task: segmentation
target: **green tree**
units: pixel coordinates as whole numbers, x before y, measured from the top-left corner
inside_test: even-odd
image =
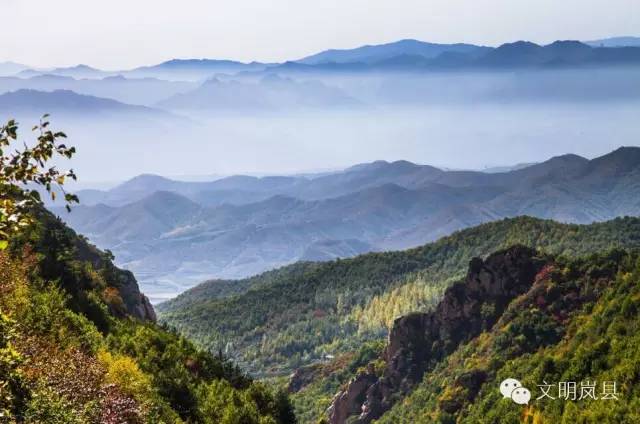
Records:
[[[58,192],[62,193],[68,210],[71,203],[78,202],[77,196],[66,192],[63,187],[67,179],[77,179],[73,170],[62,171],[50,163],[58,156],[70,159],[75,153],[75,147],[68,147],[59,141],[67,136],[62,132],[54,132],[49,127],[48,115],[44,115],[39,124],[33,127],[33,131],[37,133],[37,142],[31,147],[24,143],[22,149],[17,148],[18,143],[18,124],[15,120],[11,120],[5,125],[0,128],[0,249],[6,249],[10,236],[31,223],[31,219],[28,213],[33,206],[42,202],[40,192],[37,188],[43,189],[55,201]]]

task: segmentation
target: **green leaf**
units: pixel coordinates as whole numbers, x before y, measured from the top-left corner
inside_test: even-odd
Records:
[[[0,251],[3,250],[5,250],[8,246],[8,241],[6,240],[0,240]]]

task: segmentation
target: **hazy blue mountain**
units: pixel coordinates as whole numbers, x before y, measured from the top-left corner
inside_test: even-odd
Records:
[[[258,71],[263,69],[268,65],[256,62],[244,63],[228,60],[202,59],[174,59],[155,65],[138,67],[130,70],[110,71],[105,71],[82,64],[70,67],[66,67],[43,70],[24,68],[19,71],[18,76],[26,78],[45,74],[72,77],[78,79],[99,79],[111,76],[121,75],[132,78],[156,78],[165,80],[194,81],[208,79],[218,73],[229,73],[234,74],[241,71]]]
[[[146,291],[157,299],[180,291],[205,278],[233,278],[242,277],[303,259],[325,259],[350,256],[367,251],[402,249],[419,245],[463,228],[506,217],[529,215],[566,222],[587,223],[606,220],[619,216],[640,214],[640,147],[625,147],[593,160],[570,154],[508,172],[444,171],[434,167],[403,161],[362,164],[319,178],[234,176],[210,182],[183,182],[150,175],[140,176],[108,191],[87,193],[94,205],[86,203],[61,217],[101,247],[112,249],[123,265],[138,273]]]
[[[168,191],[177,193],[205,206],[218,206],[226,203],[240,205],[265,200],[272,196],[289,192],[299,185],[303,185],[308,179],[304,177],[273,176],[261,177],[246,176],[240,175],[221,178],[213,181],[182,181],[174,180],[156,175],[144,174],[133,178],[109,190],[80,190],[77,194],[81,197],[83,205],[93,205],[101,203],[112,206],[120,206],[143,199],[151,193],[158,191]]]
[[[524,67],[540,67],[585,66],[631,64],[640,64],[640,48],[633,47],[619,48],[594,48],[578,41],[557,41],[545,46],[541,46],[531,42],[520,41],[513,43],[505,44],[489,52],[475,62],[476,65],[495,68]]]
[[[240,75],[264,72],[299,73],[389,71],[394,70],[463,69],[480,66],[498,69],[513,67],[552,66],[559,67],[633,65],[640,63],[640,37],[618,37],[585,42],[573,41],[557,41],[544,47],[524,40],[494,48],[462,43],[448,44],[429,43],[416,40],[404,40],[378,45],[368,45],[352,49],[330,49],[296,61],[289,61],[279,64],[268,64],[256,62],[246,63],[228,60],[204,59],[173,59],[160,64],[119,71],[104,71],[84,64],[44,70],[29,68],[23,65],[9,62],[0,64],[0,76],[18,76],[22,78],[51,75],[94,80],[120,76],[136,79],[151,78],[172,81],[192,82],[209,80],[219,74]],[[86,92],[86,94],[102,94]]]
[[[475,45],[459,43],[455,44],[439,44],[424,42],[416,40],[407,39],[391,43],[379,45],[368,45],[352,49],[337,50],[333,49],[321,52],[304,58],[297,61],[299,63],[312,65],[334,63],[354,63],[358,62],[362,63],[371,64],[387,60],[394,57],[403,56],[408,56],[426,58],[434,58],[446,52],[467,54],[471,56],[476,56],[490,49],[489,48]]]
[[[48,113],[60,115],[109,115],[132,114],[141,115],[149,117],[171,117],[169,113],[148,107],[125,104],[114,100],[85,95],[81,95],[69,90],[57,90],[48,92],[26,89],[0,94],[0,113],[7,116],[12,115],[38,117]]]
[[[122,264],[136,272],[152,297],[157,298],[161,292],[175,293],[209,276],[229,278],[249,275],[303,258],[329,258],[347,256],[375,249],[375,242],[383,240],[401,228],[407,230],[423,221],[430,214],[444,207],[466,201],[484,201],[494,197],[497,191],[486,190],[476,193],[463,189],[434,186],[412,191],[392,183],[331,199],[308,201],[277,195],[260,202],[243,205],[224,205],[213,208],[204,208],[176,193],[158,192],[139,201],[119,207],[112,207],[101,204],[94,206],[77,206],[71,214],[62,213],[61,217],[101,246],[111,246]]]
[[[78,79],[98,79],[114,74],[82,64],[74,66],[70,67],[55,68],[50,70],[42,71],[43,70],[26,69],[18,73],[18,76],[27,78],[30,77],[47,74],[53,75],[70,77]]]
[[[28,69],[28,66],[13,62],[0,62],[0,76],[9,76],[14,75],[24,70]]]
[[[584,43],[594,47],[640,47],[640,37],[626,36],[620,37],[614,37],[596,40],[586,41]]]
[[[323,108],[353,106],[359,103],[338,88],[329,86],[319,81],[298,81],[288,78],[283,78],[275,74],[269,74],[257,82],[223,81],[214,78],[207,81],[197,88],[191,91],[173,96],[158,103],[160,107],[168,109],[185,110],[203,110],[210,109],[246,111],[285,109]]]
[[[77,193],[82,199],[82,203],[86,205],[91,205],[101,203],[107,204],[113,206],[118,206],[134,202],[146,197],[151,193],[163,191],[184,191],[185,187],[191,184],[171,180],[167,178],[155,175],[143,174],[116,186],[108,191],[94,190],[81,190]]]
[[[165,81],[153,78],[126,78],[121,75],[107,77],[100,79],[78,79],[70,77],[50,74],[41,74],[29,78],[7,77],[0,77],[0,93],[22,89],[30,89],[42,91],[51,91],[63,89],[73,91],[77,93],[116,100],[125,103],[150,106],[173,95],[193,89],[196,85],[194,83],[179,81]]]
[[[100,219],[91,219],[90,215],[83,215],[83,208],[78,208],[73,219],[85,220],[85,225],[92,234],[99,232],[108,226],[109,230],[103,234],[109,240],[147,240],[151,238],[156,238],[175,229],[184,223],[191,222],[202,207],[177,194],[165,191],[157,191],[142,200],[128,204],[120,208],[111,208],[104,205],[94,207],[99,211]]]
[[[485,168],[481,170],[481,172],[490,173],[500,173],[513,171],[523,169],[536,164],[537,163],[520,163],[510,166],[498,166]]]
[[[133,77],[149,77],[172,80],[178,80],[195,81],[208,79],[219,73],[229,73],[234,74],[243,71],[259,71],[264,69],[269,65],[257,62],[245,63],[228,60],[200,59],[174,59],[152,66],[145,66],[126,71],[125,75]]]
[[[412,189],[422,188],[429,183],[435,181],[444,174],[443,170],[427,165],[420,165],[405,161],[388,162],[384,161],[377,161],[372,163],[358,165],[348,168],[343,172],[337,173],[314,179],[305,184],[292,188],[288,193],[304,199],[319,199],[335,197],[362,190],[387,184],[393,184]]]
[[[330,50],[297,62],[288,62],[275,68],[279,71],[310,73],[329,72],[379,72],[395,70],[414,71],[437,71],[459,69],[465,70],[484,69],[499,70],[515,68],[531,68],[535,69],[611,67],[625,65],[640,66],[640,47],[633,45],[613,48],[606,46],[592,46],[578,41],[560,40],[545,46],[526,41],[520,41],[504,44],[496,48],[480,47],[461,44],[453,45],[458,48],[441,46],[434,50],[426,49],[433,54],[419,52],[420,42],[409,40],[407,46],[416,46],[417,52],[410,48],[404,49],[405,41],[382,46],[365,46],[360,49],[341,51]],[[377,56],[373,53],[369,55],[363,52],[374,52],[381,48],[383,53]]]

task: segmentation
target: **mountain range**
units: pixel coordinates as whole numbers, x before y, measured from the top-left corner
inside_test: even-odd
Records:
[[[87,95],[78,94],[69,90],[42,91],[27,89],[14,90],[0,95],[0,113],[4,120],[18,116],[34,119],[48,113],[60,116],[84,116],[117,118],[118,116],[137,117],[147,119],[178,119],[169,112],[144,106],[126,104],[115,100]]]
[[[557,41],[544,46],[524,41],[504,44],[496,48],[490,48],[463,44],[441,45],[420,42],[415,40],[405,40],[394,43],[377,46],[367,46],[347,51],[331,50],[294,62],[289,62],[273,68],[300,71],[343,71],[354,72],[361,71],[412,70],[465,69],[486,69],[542,68],[589,67],[627,65],[637,65],[640,61],[640,48],[634,44],[614,48],[610,47],[596,47],[577,41]]]
[[[78,79],[99,79],[111,75],[111,73],[83,64],[70,67],[62,67],[44,71],[40,70],[24,69],[15,76],[26,78],[43,75],[43,73],[53,75],[73,78]]]
[[[224,81],[214,78],[206,81],[198,87],[190,91],[176,94],[158,103],[159,107],[172,110],[182,110],[186,109],[195,110],[239,110],[248,111],[290,109],[350,107],[357,106],[359,102],[336,87],[330,87],[319,81],[296,81],[290,78],[283,78],[276,74],[270,74],[255,82]]]
[[[292,62],[266,63],[203,59],[174,59],[157,65],[112,72],[83,65],[35,70],[12,62],[0,63],[0,117],[36,118],[47,112],[61,117],[82,157],[83,168],[102,167],[93,175],[134,175],[142,169],[205,170],[212,178],[187,181],[145,173],[108,189],[79,190],[80,203],[69,212],[58,203],[36,204],[28,211],[30,224],[4,233],[0,245],[0,415],[10,422],[355,424],[436,423],[640,423],[640,147],[622,147],[598,157],[606,145],[636,143],[633,119],[640,93],[640,38],[620,37],[593,41],[557,41],[544,46],[522,40],[496,47],[403,40],[381,45],[326,51]],[[281,166],[316,154],[310,143],[325,143],[333,157],[358,149],[358,157],[427,157],[433,144],[451,155],[496,155],[487,163],[504,163],[533,139],[541,150],[519,159],[538,160],[546,149],[590,152],[588,158],[572,154],[481,171],[449,169],[402,160],[369,162],[327,172],[262,176],[217,176],[226,167],[272,161]],[[561,399],[569,381],[598,390],[592,399]],[[335,111],[344,125],[325,132],[321,112]],[[558,388],[558,398],[536,397],[535,388]],[[510,400],[501,389],[515,377],[519,380]],[[400,153],[402,143],[415,143],[416,155]],[[423,122],[434,117],[435,127],[447,127],[444,137]],[[374,150],[382,138],[391,139],[390,150]],[[511,152],[490,139],[504,135]],[[528,405],[519,405],[515,396],[529,392]],[[20,170],[4,178],[20,185]],[[272,140],[291,137],[286,149]],[[412,134],[401,125],[425,127]],[[441,118],[453,110],[454,125]],[[225,116],[224,112],[247,112],[246,116]],[[17,199],[4,196],[10,210]],[[306,117],[321,123],[307,127]]]
[[[152,66],[145,66],[121,73],[124,75],[136,78],[147,77],[152,77],[170,80],[184,80],[188,81],[199,80],[210,78],[216,74],[221,73],[229,73],[233,74],[243,71],[259,71],[264,69],[269,65],[257,62],[245,63],[236,61],[226,60],[204,59],[174,59]]]
[[[156,176],[140,176],[108,191],[80,191],[81,204],[69,214],[57,211],[70,226],[86,235],[100,247],[111,249],[122,265],[134,271],[153,301],[172,295],[206,278],[235,278],[244,277],[300,260],[325,260],[372,251],[409,248],[431,241],[460,229],[501,218],[525,215],[576,223],[590,223],[627,215],[638,215],[640,202],[640,148],[626,147],[591,160],[575,155],[559,156],[544,162],[508,172],[446,171],[405,161],[391,162],[381,161],[354,166],[343,171],[313,178],[296,176],[264,177],[232,176],[209,182],[182,182]]]
[[[70,90],[78,94],[87,95],[120,101],[129,104],[151,106],[160,101],[168,98],[176,94],[194,89],[197,85],[196,83],[181,81],[167,81],[154,78],[128,78],[120,75],[114,76],[108,76],[100,79],[76,78],[51,74],[42,74],[26,78],[14,76],[0,77],[0,92],[7,92],[27,89],[41,91]]]
[[[595,353],[592,348],[577,349],[586,334],[590,340],[603,334],[594,330],[604,315],[613,321],[623,310],[621,305],[634,283],[629,269],[637,267],[637,257],[626,253],[640,247],[640,218],[624,218],[584,226],[519,216],[463,230],[434,242],[407,251],[375,253],[326,262],[301,262],[243,280],[230,281],[210,280],[157,307],[160,320],[209,350],[225,352],[256,376],[279,376],[287,381],[300,423],[315,423],[324,417],[330,424],[367,423],[380,418],[386,423],[427,422],[437,414],[467,417],[466,423],[483,422],[483,414],[491,414],[491,422],[520,423],[521,410],[503,402],[497,389],[499,382],[512,375],[533,380],[541,376],[527,374],[526,369],[552,373],[555,382],[569,368],[594,376],[596,368],[578,366]],[[634,344],[630,340],[623,350],[600,347],[597,355],[617,358],[605,368],[626,364]],[[610,308],[592,307],[593,303],[612,296],[602,296],[604,288],[612,286],[620,303]],[[525,362],[515,370],[507,364],[512,361]],[[555,352],[552,356],[539,350],[547,345]],[[626,316],[638,318],[626,308]],[[576,329],[584,334],[573,339]],[[473,402],[477,394],[484,402]],[[563,349],[568,340],[573,347]],[[527,353],[537,355],[534,362]],[[553,407],[547,414],[558,413]],[[485,410],[485,402],[493,405]]]
[[[7,76],[14,75],[29,68],[28,66],[13,62],[0,62],[0,76]]]
[[[53,113],[62,108],[68,113],[75,103],[86,114],[107,109],[130,109],[139,106],[176,112],[201,121],[214,118],[216,112],[251,115],[257,112],[299,112],[322,110],[361,110],[365,107],[375,109],[389,105],[410,107],[450,104],[553,101],[562,102],[635,101],[640,95],[637,72],[632,70],[640,64],[640,48],[632,37],[585,42],[558,41],[545,45],[522,41],[490,47],[467,44],[438,44],[412,40],[340,50],[328,50],[294,61],[279,63],[245,63],[228,60],[198,59],[174,59],[155,65],[120,71],[106,71],[84,65],[46,69],[33,69],[11,62],[0,63],[0,94],[23,110],[31,105],[40,110],[49,107]],[[123,104],[118,106],[108,101],[116,101]]]
[[[444,53],[467,54],[478,57],[492,48],[461,43],[457,44],[441,44],[429,43],[410,39],[406,39],[391,43],[379,45],[368,45],[352,49],[337,50],[333,49],[328,50],[309,56],[297,61],[299,63],[310,65],[314,65],[330,63],[362,63],[371,64],[395,57],[405,55],[420,56],[426,58],[435,58]]]
[[[635,47],[640,46],[640,37],[623,36],[621,37],[615,37],[597,40],[585,41],[585,43],[594,47]]]
[[[380,71],[397,69],[406,70],[451,69],[507,69],[523,67],[551,68],[564,67],[588,67],[630,65],[637,66],[640,62],[640,43],[637,37],[615,37],[606,39],[587,41],[559,41],[543,46],[531,42],[519,41],[492,47],[461,43],[443,44],[432,43],[409,39],[378,45],[367,45],[351,49],[330,49],[299,59],[279,63],[241,62],[230,60],[204,59],[174,59],[153,65],[118,71],[105,71],[82,64],[74,66],[49,69],[32,69],[22,65],[9,62],[0,65],[0,77],[13,75],[23,78],[44,75],[68,76],[78,79],[98,79],[119,75],[132,78],[156,78],[171,81],[202,81],[220,74],[276,72],[343,71],[354,72],[376,70]]]

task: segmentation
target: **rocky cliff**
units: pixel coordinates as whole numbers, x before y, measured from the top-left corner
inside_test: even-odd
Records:
[[[528,291],[548,261],[529,248],[518,246],[490,255],[485,261],[478,258],[471,260],[466,278],[450,287],[434,311],[429,313],[416,313],[401,317],[394,322],[383,357],[385,366],[381,373],[370,367],[356,376],[345,388],[336,395],[328,411],[330,422],[334,424],[344,424],[350,416],[354,418],[349,422],[366,423],[378,418],[393,405],[397,399],[411,390],[436,363],[455,350],[457,346],[471,339],[494,325],[512,300]]]
[[[69,293],[84,296],[88,290],[96,290],[96,285],[92,277],[83,275],[90,268],[89,274],[95,274],[105,287],[101,294],[112,314],[118,317],[130,316],[145,321],[156,321],[156,315],[154,309],[148,299],[140,290],[134,275],[129,271],[123,270],[115,266],[111,252],[101,250],[88,242],[86,238],[69,228],[57,217],[43,208],[36,208],[33,213],[38,225],[34,227],[33,232],[25,235],[23,239],[15,241],[16,249],[27,247],[40,255],[42,260],[39,266],[44,278],[55,279],[61,274],[67,277],[68,282],[62,282]],[[82,273],[78,270],[76,277],[70,278],[71,270],[63,271],[60,258],[77,261],[76,267],[83,269]],[[88,266],[80,266],[81,262]]]
[[[119,290],[128,314],[139,319],[156,322],[157,318],[154,309],[146,295],[141,293],[137,282],[132,273],[128,271],[120,270],[120,279],[121,283]]]

